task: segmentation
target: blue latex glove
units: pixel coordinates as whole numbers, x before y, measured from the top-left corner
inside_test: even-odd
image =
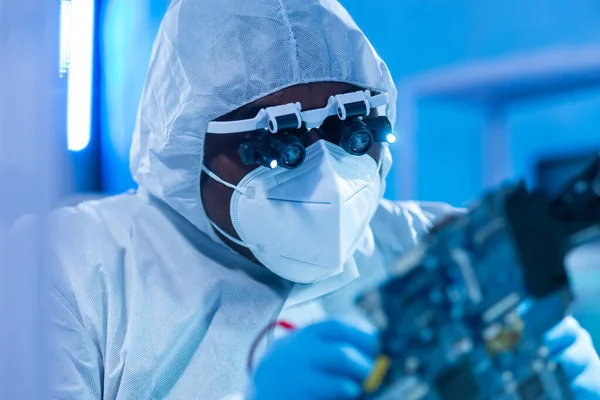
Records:
[[[600,360],[593,346],[590,335],[579,324],[573,317],[566,317],[564,320],[546,334],[545,343],[549,350],[551,358],[558,362],[562,367],[569,380],[571,388],[576,400],[600,400]]]
[[[351,399],[356,398],[361,394],[362,384],[369,374],[374,365],[374,360],[377,354],[378,338],[374,328],[358,321],[328,320],[299,330],[276,342],[259,364],[253,377],[253,387],[250,397],[255,400],[290,400]]]

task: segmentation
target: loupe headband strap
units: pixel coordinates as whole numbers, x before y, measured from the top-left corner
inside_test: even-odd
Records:
[[[327,117],[337,115],[342,121],[349,117],[362,116],[368,116],[372,109],[386,105],[390,101],[387,93],[371,96],[370,91],[364,90],[330,97],[327,104],[324,108],[306,111],[301,111],[301,103],[293,103],[261,109],[255,118],[245,120],[222,122],[210,122],[206,133],[217,134],[226,134],[255,131],[256,130],[267,129],[272,133],[276,133],[281,130],[288,129],[299,129],[304,125],[308,129],[319,127]]]

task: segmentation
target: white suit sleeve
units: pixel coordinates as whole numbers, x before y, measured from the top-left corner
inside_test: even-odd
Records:
[[[392,257],[397,257],[416,245],[421,239],[438,221],[446,216],[464,211],[444,203],[405,202],[396,202],[383,199],[372,221],[371,226],[378,242],[385,249],[387,254]]]
[[[72,295],[66,285],[54,285],[51,289],[50,297],[51,307],[50,311],[52,364],[51,393],[53,399],[70,400],[83,400],[102,399],[103,364],[100,350],[83,324]]]

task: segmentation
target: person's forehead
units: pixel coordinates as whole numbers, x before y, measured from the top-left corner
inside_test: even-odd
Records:
[[[261,109],[291,103],[299,102],[302,106],[303,111],[325,107],[330,97],[335,95],[357,91],[361,89],[354,85],[340,82],[320,82],[318,83],[303,84],[289,87],[272,94],[268,95],[229,114],[219,119],[222,120],[236,120],[247,119],[255,117]]]

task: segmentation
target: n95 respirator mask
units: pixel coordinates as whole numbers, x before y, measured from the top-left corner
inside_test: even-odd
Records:
[[[227,183],[203,166],[204,171],[215,180],[234,189],[230,209],[231,220],[240,240],[232,237],[212,222],[213,227],[231,241],[249,249],[262,264],[274,273],[288,280],[299,283],[313,283],[342,273],[344,264],[352,257],[364,234],[381,198],[382,186],[379,171],[381,165],[368,155],[360,156],[351,156],[340,147],[324,140],[319,140],[306,149],[306,159],[297,169],[291,169],[259,167],[247,174],[237,186]]]

